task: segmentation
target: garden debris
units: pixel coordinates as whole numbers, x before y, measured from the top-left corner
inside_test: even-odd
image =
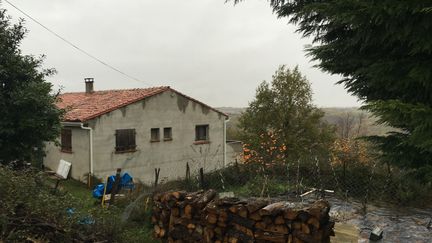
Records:
[[[381,228],[377,227],[375,227],[372,231],[370,235],[370,240],[373,241],[377,241],[382,239],[383,237],[383,230]]]

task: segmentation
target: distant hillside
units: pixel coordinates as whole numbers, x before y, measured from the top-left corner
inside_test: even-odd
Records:
[[[353,126],[357,128],[359,123],[359,119],[362,115],[364,117],[362,121],[363,122],[362,127],[362,135],[384,135],[388,132],[395,129],[384,125],[376,124],[377,118],[370,113],[366,111],[360,109],[356,107],[352,107],[348,108],[320,108],[325,112],[324,119],[330,124],[338,126],[342,119],[346,119],[348,115],[353,121]]]
[[[376,118],[372,116],[369,112],[361,110],[356,107],[344,107],[342,108],[320,108],[325,112],[324,119],[330,124],[337,126],[347,120],[351,120],[353,128],[357,128],[359,123],[359,117],[363,116],[362,123],[362,135],[383,135],[390,131],[395,130],[387,126],[381,125],[376,124]],[[237,128],[238,120],[242,112],[244,112],[246,108],[230,107],[221,107],[216,109],[228,114],[230,116],[230,120],[227,125],[228,139],[237,139],[236,132]]]
[[[220,107],[215,109],[219,109],[218,110],[230,115],[239,115],[244,111],[245,111],[246,108],[230,107]]]

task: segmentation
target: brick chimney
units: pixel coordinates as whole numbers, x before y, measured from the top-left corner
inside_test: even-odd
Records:
[[[94,88],[93,86],[94,82],[94,78],[84,78],[85,82],[85,90],[86,94],[89,94],[94,92]]]

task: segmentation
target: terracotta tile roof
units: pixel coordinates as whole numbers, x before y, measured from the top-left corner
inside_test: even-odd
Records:
[[[158,87],[142,89],[109,90],[103,91],[96,91],[90,94],[83,92],[63,93],[65,94],[60,95],[60,100],[57,104],[58,107],[67,110],[63,121],[86,121],[94,118],[127,105],[168,90],[170,87],[165,86],[163,87]]]
[[[141,100],[166,91],[170,90],[174,92],[209,108],[227,117],[227,115],[198,101],[175,90],[170,88],[169,86],[158,87],[139,89],[109,90],[101,91],[96,91],[90,94],[83,92],[74,92],[61,94],[57,106],[62,109],[66,109],[66,113],[63,119],[64,121],[75,122],[83,122],[97,117],[104,114]]]

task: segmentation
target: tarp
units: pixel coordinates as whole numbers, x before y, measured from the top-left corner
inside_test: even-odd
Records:
[[[133,179],[128,173],[125,173],[121,176],[121,180],[119,185],[119,189],[130,189],[130,190],[134,189],[134,186]],[[101,198],[103,195],[105,187],[105,186],[104,182],[95,186],[92,193],[94,198]],[[111,191],[115,181],[115,175],[112,175],[108,177],[106,194],[107,192],[107,194],[111,193]]]

